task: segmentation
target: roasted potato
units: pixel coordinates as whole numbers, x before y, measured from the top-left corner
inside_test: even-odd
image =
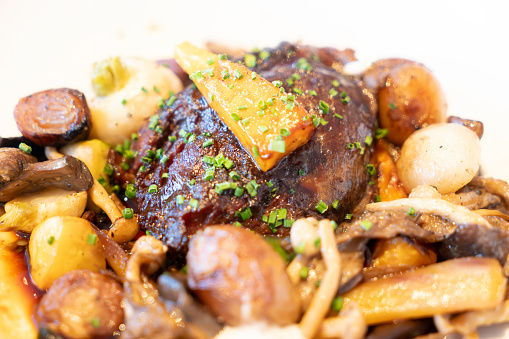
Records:
[[[46,220],[34,228],[30,239],[29,246],[31,269],[31,275],[34,282],[39,288],[44,289],[49,288],[54,281],[61,276],[70,271],[78,269],[87,269],[98,272],[100,270],[106,268],[106,262],[103,247],[90,223],[86,219],[68,216],[56,216]]]
[[[234,326],[258,321],[262,321],[283,326],[295,323],[300,315],[300,299],[285,270],[286,266],[283,260],[261,236],[252,233],[248,230],[231,226],[209,226],[203,231],[198,233],[192,238],[187,256],[188,284],[194,292],[215,314],[219,316],[228,324]]]

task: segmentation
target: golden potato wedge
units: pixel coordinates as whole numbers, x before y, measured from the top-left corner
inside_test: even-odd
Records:
[[[244,66],[227,60],[206,50],[200,49],[188,43],[182,43],[176,47],[176,61],[187,72],[213,109],[217,111],[220,118],[232,131],[246,151],[250,153],[262,171],[266,171],[273,167],[283,158],[294,150],[306,143],[311,137],[316,129],[309,118],[305,118],[309,113],[296,102],[292,94],[286,94],[280,85],[271,83],[252,72]]]
[[[499,262],[493,258],[469,257],[454,259],[384,278],[363,283],[343,295],[345,304],[353,300],[359,305],[368,325],[403,319],[430,317],[436,314],[451,313],[473,310],[478,310],[494,308],[505,298],[506,280]]]

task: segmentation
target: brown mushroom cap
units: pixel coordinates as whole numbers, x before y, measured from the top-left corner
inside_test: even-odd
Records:
[[[69,190],[75,190],[80,191],[87,190],[93,185],[93,177],[85,164],[81,161],[71,156],[67,156],[58,159],[41,162],[37,162],[36,158],[27,154],[20,150],[15,148],[4,148],[0,150],[0,161],[2,164],[0,171],[0,201],[3,202],[9,201],[24,193],[29,193],[39,191],[47,187],[54,187]]]

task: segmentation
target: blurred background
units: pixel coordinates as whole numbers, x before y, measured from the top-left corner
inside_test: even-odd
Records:
[[[486,133],[482,139],[484,173],[509,180],[509,153],[505,148],[509,143],[509,101],[507,97],[509,73],[507,38],[509,32],[508,5],[501,1],[428,1],[424,2],[394,1],[272,1],[261,0],[248,2],[220,0],[212,1],[66,1],[62,0],[30,1],[0,0],[0,137],[18,135],[12,115],[12,111],[19,98],[44,89],[60,87],[75,88],[87,93],[89,89],[89,73],[93,63],[113,55],[145,57],[151,59],[172,57],[174,45],[185,40],[198,44],[210,41],[250,49],[254,47],[273,47],[283,40],[357,50],[358,59],[368,62],[385,57],[403,57],[420,61],[433,71],[441,82],[448,98],[449,114],[484,121]]]

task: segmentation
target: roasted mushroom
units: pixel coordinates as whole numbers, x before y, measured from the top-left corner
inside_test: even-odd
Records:
[[[21,99],[14,109],[14,116],[18,129],[24,136],[33,142],[41,146],[49,146],[66,144],[75,141],[86,139],[89,134],[91,125],[90,112],[84,94],[76,90],[65,88],[52,89],[36,93]]]
[[[11,200],[23,193],[36,192],[48,187],[54,187],[69,190],[81,191],[89,189],[93,183],[92,175],[84,163],[74,157],[68,156],[58,159],[41,162],[36,162],[35,158],[18,149],[12,148],[4,148],[0,150],[0,161],[3,165],[0,171],[0,202],[6,202]]]

